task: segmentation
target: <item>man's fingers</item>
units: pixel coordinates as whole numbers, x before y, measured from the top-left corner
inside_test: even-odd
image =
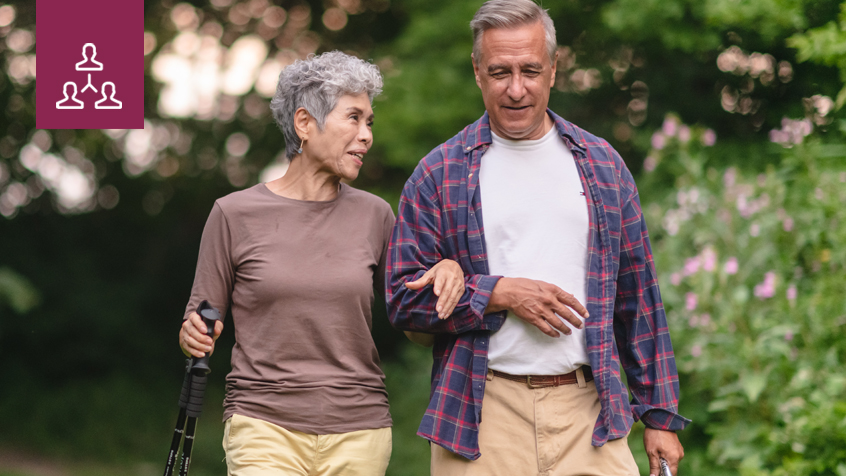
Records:
[[[547,335],[554,338],[558,338],[560,335],[546,320],[540,319],[534,323],[537,328],[542,332]]]
[[[583,323],[581,319],[574,313],[573,313],[569,307],[560,304],[560,302],[553,305],[553,310],[560,318],[565,320],[571,324],[576,328],[580,329],[583,328]]]
[[[543,315],[543,319],[547,322],[553,327],[562,333],[566,335],[571,335],[572,331],[564,322],[559,316],[551,312]]]
[[[659,468],[660,468],[659,464],[659,460],[657,455],[648,454],[649,462],[649,476],[659,476],[660,474]]]
[[[670,468],[673,475],[676,475],[678,471],[678,460],[675,461],[677,462],[671,463],[670,464]]]
[[[571,294],[557,287],[556,296],[558,301],[568,306],[585,319],[589,318],[589,314],[586,308]]]

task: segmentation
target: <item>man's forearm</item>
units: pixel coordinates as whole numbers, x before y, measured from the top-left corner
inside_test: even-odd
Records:
[[[435,308],[438,297],[434,293],[431,286],[418,290],[407,289],[402,278],[393,281],[388,300],[388,309],[389,319],[395,328],[405,331],[435,333],[461,333],[476,330],[497,330],[501,325],[502,318],[486,310],[490,294],[500,277],[484,275],[465,276],[465,291],[451,315],[444,319],[440,319]],[[413,280],[416,275],[407,279]]]

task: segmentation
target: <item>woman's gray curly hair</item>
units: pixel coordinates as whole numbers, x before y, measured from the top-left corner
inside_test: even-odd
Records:
[[[298,60],[283,69],[280,75],[276,92],[270,103],[270,107],[274,118],[283,133],[286,145],[286,156],[289,160],[294,157],[301,142],[294,126],[294,114],[301,106],[315,119],[320,130],[324,128],[327,115],[336,107],[339,100],[343,95],[367,93],[370,101],[382,91],[383,82],[378,67],[365,61],[338,51],[331,51],[303,60]]]

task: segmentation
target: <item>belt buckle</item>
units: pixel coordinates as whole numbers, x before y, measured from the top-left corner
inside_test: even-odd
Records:
[[[539,386],[535,386],[532,382],[532,375],[528,375],[527,377],[527,381],[528,387],[532,389],[539,388],[541,387]]]

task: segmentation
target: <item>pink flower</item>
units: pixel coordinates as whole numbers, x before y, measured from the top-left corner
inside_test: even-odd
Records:
[[[739,268],[737,258],[731,256],[726,262],[724,266],[724,272],[729,275],[733,275],[737,273]]]
[[[794,222],[792,218],[788,217],[784,219],[783,224],[783,228],[785,232],[791,232],[794,226]]]
[[[700,260],[698,256],[697,257],[689,258],[686,260],[684,268],[684,276],[687,276],[695,274],[699,271],[700,265]]]
[[[790,331],[789,331],[784,335],[784,339],[787,341],[792,341],[794,337],[793,333]]]
[[[728,188],[732,187],[736,181],[736,172],[735,168],[731,167],[732,168],[727,169],[724,174],[723,181],[725,187]]]
[[[686,143],[690,140],[691,134],[690,128],[686,125],[682,125],[679,129],[678,134],[678,138],[682,143]]]
[[[763,282],[755,286],[754,291],[755,296],[762,300],[766,299],[771,298],[775,295],[776,276],[774,272],[766,272]]]
[[[663,133],[667,136],[671,137],[675,136],[677,129],[678,124],[678,120],[672,116],[668,116],[663,123],[662,128]]]
[[[750,228],[750,236],[755,237],[759,236],[760,232],[760,228],[758,224],[757,223],[753,223]]]
[[[697,295],[694,293],[686,293],[686,309],[689,311],[696,309],[697,303]]]
[[[657,166],[657,160],[653,155],[652,157],[651,155],[646,157],[643,164],[643,168],[648,172],[650,172],[654,171]]]
[[[707,326],[711,323],[711,318],[710,314],[706,313],[700,316],[700,325],[703,326]]]
[[[693,345],[691,349],[691,354],[694,358],[698,358],[701,354],[702,353],[702,349],[700,345]]]
[[[672,285],[676,286],[680,285],[682,278],[681,274],[679,273],[672,273],[670,279]]]
[[[666,143],[666,139],[664,135],[660,132],[655,132],[652,136],[651,140],[651,144],[654,149],[659,150],[663,149]]]
[[[699,318],[699,316],[695,315],[694,315],[689,318],[689,326],[692,328],[694,328],[698,326]]]
[[[787,289],[786,292],[786,296],[788,300],[793,301],[797,299],[798,293],[795,284],[791,284]]]
[[[704,270],[710,272],[714,271],[716,268],[716,263],[717,259],[716,254],[712,248],[705,248],[702,253],[701,261]]]
[[[714,145],[716,141],[716,134],[712,129],[708,129],[703,132],[701,139],[703,145],[709,147]]]

